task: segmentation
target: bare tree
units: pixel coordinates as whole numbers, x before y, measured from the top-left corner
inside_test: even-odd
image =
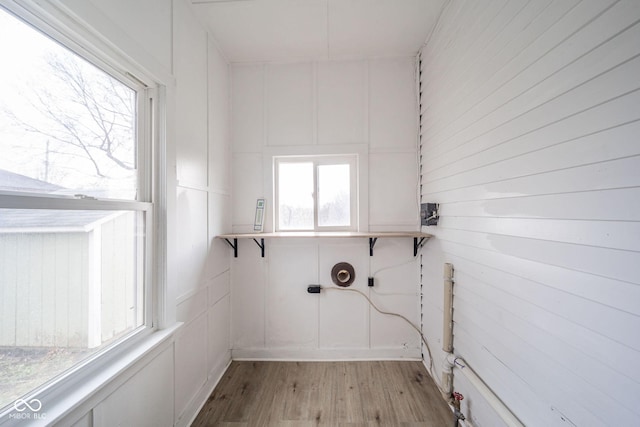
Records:
[[[30,107],[27,111],[23,110],[19,114],[5,107],[5,114],[24,131],[42,136],[46,139],[44,174],[48,176],[53,168],[88,169],[81,163],[88,162],[96,177],[105,178],[135,169],[135,92],[114,78],[74,54],[62,52],[46,55],[45,60],[45,70],[40,70],[45,79],[33,82],[32,89],[25,100]]]

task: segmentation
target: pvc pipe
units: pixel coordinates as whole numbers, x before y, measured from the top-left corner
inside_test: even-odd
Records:
[[[506,424],[507,426],[514,427],[526,427],[511,411],[500,399],[484,382],[468,365],[462,358],[457,357],[453,354],[449,354],[446,359],[447,363],[454,369],[457,368],[480,393]]]
[[[511,411],[471,368],[467,364],[462,358],[456,357],[453,353],[453,281],[454,270],[452,263],[445,263],[444,268],[443,332],[443,341],[442,348],[448,355],[443,363],[442,380],[442,391],[449,403],[451,403],[451,395],[453,391],[453,378],[454,368],[458,368],[509,427],[525,427]]]
[[[449,353],[443,361],[442,366],[441,388],[441,392],[446,401],[451,404],[452,403],[453,383],[453,365],[448,359],[451,354],[453,353]]]
[[[442,348],[445,353],[452,353],[453,349],[453,265],[450,263],[445,263],[443,277],[444,281],[443,318],[443,333]],[[453,370],[451,365],[444,361],[441,380],[442,388],[442,392],[446,400],[451,402],[451,395],[453,391]]]

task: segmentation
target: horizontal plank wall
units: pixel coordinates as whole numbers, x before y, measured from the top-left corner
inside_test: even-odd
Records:
[[[452,1],[446,6],[436,29],[421,52],[421,195],[424,202],[440,202],[441,219],[437,227],[423,227],[423,231],[437,235],[424,249],[424,320],[426,332],[434,343],[441,338],[442,310],[442,262],[452,262],[455,268],[454,348],[527,426],[640,425],[640,268],[640,3],[636,1]],[[460,374],[454,386],[465,395],[463,407],[469,419],[477,426],[499,426],[498,417]]]

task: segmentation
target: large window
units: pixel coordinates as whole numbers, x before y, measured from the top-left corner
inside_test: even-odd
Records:
[[[73,371],[78,364],[116,347],[125,340],[151,327],[150,278],[153,206],[151,194],[151,135],[152,99],[150,90],[139,80],[126,73],[118,72],[105,61],[83,57],[0,8],[0,217],[0,413],[30,398],[49,383]]]
[[[275,186],[276,226],[278,231],[314,231],[357,230],[357,173],[356,156],[339,156],[279,157],[274,158]]]

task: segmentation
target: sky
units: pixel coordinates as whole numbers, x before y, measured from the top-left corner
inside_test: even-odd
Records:
[[[100,90],[100,84],[104,84],[106,74],[84,60],[79,61],[77,56],[0,8],[0,57],[2,61],[0,68],[0,168],[36,179],[44,180],[63,187],[75,190],[79,193],[110,198],[135,198],[136,176],[134,171],[126,170],[114,164],[99,150],[90,151],[106,179],[97,175],[88,155],[63,140],[64,129],[43,118],[44,106],[49,103],[64,112],[64,116],[73,118],[65,123],[81,136],[95,134],[95,122],[91,120],[89,111],[69,96],[69,87],[62,84],[59,78],[52,73],[48,60],[53,57],[78,64],[88,78],[98,97],[105,95]],[[118,135],[130,135],[129,154],[124,153],[134,164],[135,130],[132,118],[128,124],[117,123],[113,128],[123,128]],[[135,108],[135,92],[116,80],[109,77],[125,96],[131,96],[131,108]],[[26,131],[26,127],[12,118],[11,114],[41,131],[40,133]]]
[[[314,229],[313,213],[314,205],[314,162],[296,161],[298,162],[278,162],[278,202],[280,206],[280,228],[307,229]],[[317,166],[317,191],[319,218],[320,225],[327,226],[348,226],[350,218],[350,177],[349,164],[322,164]]]

